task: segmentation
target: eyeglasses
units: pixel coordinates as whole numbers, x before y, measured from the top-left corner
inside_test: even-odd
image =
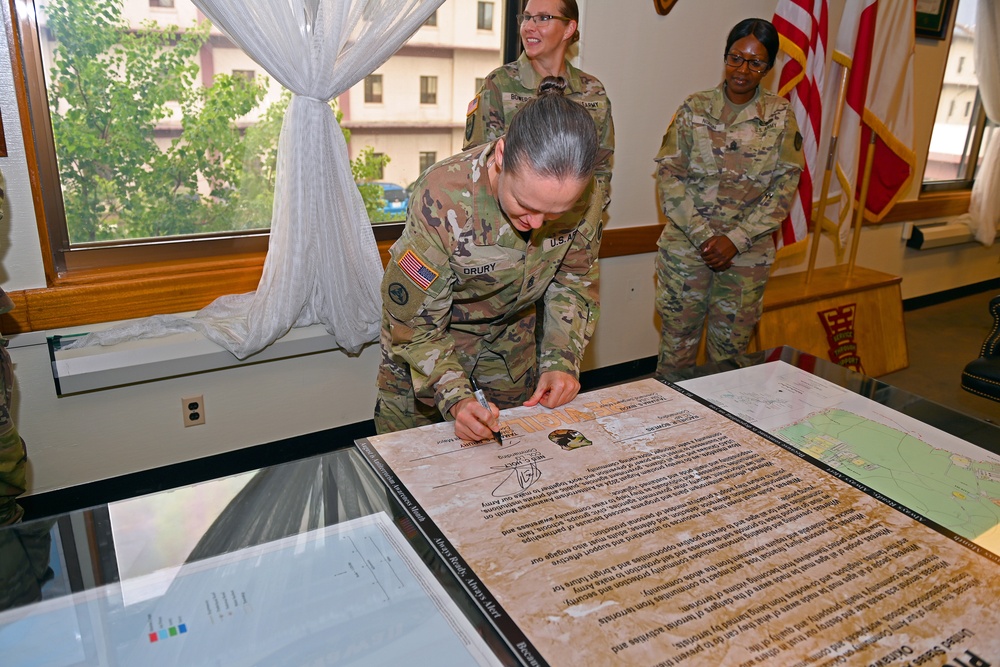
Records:
[[[516,15],[517,22],[520,24],[524,24],[531,20],[536,25],[547,25],[551,20],[570,21],[573,19],[561,16],[546,14],[540,14],[534,15],[524,13]]]
[[[735,69],[741,67],[745,61],[751,71],[760,73],[766,71],[769,65],[767,61],[756,59],[747,59],[740,55],[735,53],[727,53],[724,58],[726,65]]]

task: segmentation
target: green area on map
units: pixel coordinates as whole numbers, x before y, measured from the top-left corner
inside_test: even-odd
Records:
[[[997,533],[1000,522],[1000,464],[990,461],[972,459],[944,449],[936,448],[913,435],[843,410],[831,409],[812,415],[804,421],[777,429],[777,434],[805,453],[964,537],[973,540]]]

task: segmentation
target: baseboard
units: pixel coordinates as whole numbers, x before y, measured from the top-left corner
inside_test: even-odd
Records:
[[[1000,291],[1000,278],[996,278],[977,283],[930,294],[903,300],[903,311],[910,311],[951,301],[960,298],[989,291]]]

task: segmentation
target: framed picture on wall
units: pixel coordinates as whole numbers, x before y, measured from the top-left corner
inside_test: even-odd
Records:
[[[955,0],[916,0],[916,36],[923,37],[928,37],[941,40],[945,39],[945,34],[950,22],[950,13]]]

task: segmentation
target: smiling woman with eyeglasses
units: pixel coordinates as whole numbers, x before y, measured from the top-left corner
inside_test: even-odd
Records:
[[[596,125],[601,149],[601,160],[595,174],[595,184],[584,195],[589,201],[586,214],[591,223],[598,225],[610,200],[610,186],[614,140],[611,104],[601,81],[569,64],[566,54],[571,45],[579,40],[579,10],[576,0],[528,0],[521,14],[517,15],[523,51],[518,60],[497,68],[487,76],[481,89],[468,106],[464,150],[495,140],[505,133],[516,110],[528,100],[533,98],[540,82],[545,76],[555,76],[566,80],[565,96],[587,108]]]
[[[662,324],[657,373],[663,375],[695,364],[701,335],[707,321],[706,350],[709,361],[719,361],[744,352],[760,315],[763,295],[775,251],[772,236],[790,210],[803,163],[801,137],[789,103],[759,86],[773,65],[778,51],[778,35],[772,23],[761,19],[745,19],[731,30],[723,54],[724,80],[718,87],[691,95],[674,115],[657,156],[657,184],[661,207],[667,221],[660,238],[656,266],[658,282],[656,304]]]

